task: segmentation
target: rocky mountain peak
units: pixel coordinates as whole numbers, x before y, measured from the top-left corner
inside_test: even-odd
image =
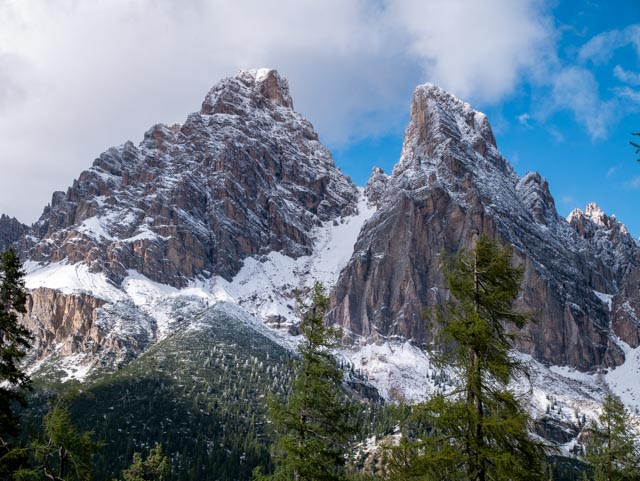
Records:
[[[374,167],[366,184],[364,189],[364,193],[370,204],[379,206],[389,182],[389,177],[384,172],[382,168]]]
[[[293,109],[293,102],[289,93],[289,88],[287,80],[279,75],[275,69],[261,68],[261,69],[241,70],[238,75],[224,79],[211,89],[204,100],[200,113],[205,115],[220,114],[218,113],[237,115],[247,114],[249,109],[266,107],[265,102],[270,103],[272,107],[281,107]]]
[[[555,204],[554,200],[550,192],[547,180],[541,177],[539,173],[535,172],[529,172],[517,182],[516,189],[519,197],[528,208],[538,222],[545,224],[549,222],[549,215],[556,218]]]
[[[411,166],[420,165],[442,156],[446,151],[458,161],[469,158],[465,151],[471,149],[486,159],[490,153],[496,153],[496,141],[486,115],[473,109],[469,104],[458,99],[437,86],[428,83],[417,88],[414,92],[411,107],[410,121],[405,134],[405,139],[400,162],[394,167],[394,175],[399,174]],[[455,165],[451,165],[453,172],[458,173]],[[501,161],[501,167],[506,169],[506,164]]]
[[[613,267],[616,274],[615,278],[618,283],[639,263],[637,242],[630,235],[625,225],[617,220],[615,215],[608,216],[596,203],[589,203],[584,210],[574,209],[567,217],[567,221],[579,235],[587,241],[594,254],[601,259],[608,265]]]
[[[602,299],[610,299],[635,268],[639,250],[613,217],[607,217],[591,206],[582,216],[582,228],[558,215],[547,181],[535,172],[520,178],[499,152],[487,117],[438,87],[428,84],[415,89],[401,156],[389,180],[374,170],[366,188],[379,209],[361,230],[352,259],[342,272],[335,289],[331,319],[345,324],[346,329],[372,339],[399,337],[421,343],[430,342],[434,333],[425,327],[422,313],[449,298],[442,277],[442,252],[451,253],[472,247],[475,234],[482,233],[512,245],[518,263],[524,267],[523,292],[518,304],[522,310],[535,313],[537,323],[529,326],[529,341],[523,342],[519,349],[546,363],[572,366],[582,370],[590,370],[597,366],[620,364],[624,359],[623,350],[612,341],[611,320],[612,312]],[[617,335],[632,342],[640,324],[633,319]]]
[[[330,153],[319,141],[313,126],[294,110],[286,79],[271,69],[243,70],[236,76],[222,80],[209,91],[200,111],[189,115],[184,123],[171,126],[158,124],[148,130],[139,144],[127,142],[100,155],[89,169],[83,172],[66,192],[57,192],[28,237],[22,239],[22,248],[28,258],[42,264],[63,262],[87,264],[92,272],[103,272],[117,285],[133,270],[155,281],[174,286],[184,286],[194,279],[220,275],[229,280],[237,273],[246,257],[266,254],[274,250],[293,257],[309,254],[313,243],[311,229],[321,223],[355,211],[359,193],[351,181],[335,167]]]

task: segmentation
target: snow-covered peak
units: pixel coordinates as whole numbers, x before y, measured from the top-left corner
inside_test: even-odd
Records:
[[[486,161],[507,172],[512,170],[497,151],[495,138],[486,115],[473,109],[469,104],[460,100],[438,87],[431,84],[426,84],[417,87],[414,92],[411,108],[410,122],[406,130],[401,159],[392,172],[394,176],[402,175],[405,171],[432,165],[446,158],[453,158],[448,168],[454,175],[459,175],[465,169],[458,163],[471,164]]]
[[[585,219],[589,221],[595,226],[596,226],[607,231],[614,231],[625,236],[629,236],[626,226],[618,221],[615,215],[608,216],[596,203],[592,202],[587,204],[585,211],[578,209],[573,209],[567,217],[567,221],[573,225],[581,223]],[[593,235],[593,232],[580,232],[584,236]]]
[[[271,68],[242,71],[217,83],[208,93],[200,111],[190,114],[183,123],[170,126],[158,123],[148,130],[138,145],[129,142],[104,152],[90,168],[82,173],[66,193],[57,193],[28,238],[23,239],[22,250],[27,258],[43,263],[84,263],[94,272],[103,272],[116,283],[122,282],[129,270],[135,270],[155,281],[182,287],[193,279],[220,274],[228,280],[237,273],[246,257],[264,255],[274,250],[295,257],[309,254],[312,248],[311,229],[322,223],[355,213],[358,193],[354,185],[334,164],[330,153],[319,141],[313,126],[293,109],[287,81]]]

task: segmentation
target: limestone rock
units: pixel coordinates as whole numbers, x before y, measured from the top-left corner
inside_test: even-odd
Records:
[[[621,280],[628,276],[624,262],[611,263],[604,253],[595,256],[592,245],[574,226],[558,215],[546,181],[534,172],[520,179],[498,151],[491,127],[485,115],[433,85],[428,84],[415,90],[400,160],[385,183],[383,201],[377,189],[370,189],[380,209],[361,231],[352,258],[342,273],[334,291],[331,319],[358,334],[373,338],[404,337],[421,344],[433,340],[434,326],[424,320],[424,312],[450,297],[443,284],[441,253],[449,255],[472,246],[475,236],[482,233],[513,245],[518,263],[524,267],[525,273],[519,307],[532,313],[537,322],[528,327],[529,341],[519,343],[519,348],[546,363],[571,366],[588,371],[602,365],[617,365],[625,359],[622,351],[612,340],[610,313],[601,296],[616,295]],[[378,183],[372,175],[371,185]],[[638,253],[635,243],[631,251]],[[635,334],[638,328],[628,327]]]
[[[321,144],[311,124],[294,111],[286,80],[272,69],[246,71],[220,82],[207,95],[199,113],[190,114],[183,125],[156,125],[147,132],[139,146],[129,142],[106,151],[64,192],[56,192],[29,236],[22,237],[20,246],[25,258],[41,263],[87,263],[93,272],[103,272],[117,284],[126,277],[128,270],[135,270],[155,281],[175,286],[184,286],[192,279],[220,275],[229,279],[240,269],[244,258],[276,251],[292,257],[309,254],[312,246],[310,231],[322,221],[334,219],[355,209],[357,189],[335,166],[329,151]]]

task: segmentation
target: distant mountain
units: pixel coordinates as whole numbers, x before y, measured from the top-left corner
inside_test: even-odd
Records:
[[[29,227],[19,222],[16,218],[10,217],[4,214],[0,214],[0,252],[5,250],[21,238],[28,230]]]

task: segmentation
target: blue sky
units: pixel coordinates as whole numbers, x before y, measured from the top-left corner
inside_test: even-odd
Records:
[[[28,223],[35,221],[55,190],[64,190],[104,150],[130,139],[137,142],[152,124],[180,122],[198,108],[210,86],[243,68],[274,67],[289,80],[295,107],[314,124],[323,142],[330,148],[339,166],[361,185],[375,164],[389,172],[398,159],[413,90],[417,84],[433,82],[488,114],[500,149],[520,175],[535,169],[547,178],[561,215],[593,201],[625,223],[635,237],[640,236],[640,218],[635,211],[640,199],[640,167],[628,143],[631,131],[640,130],[640,2],[636,0],[589,1],[531,0],[273,0],[245,0],[234,2],[222,0],[95,0],[86,3],[75,0],[0,0],[0,189],[0,210]]]

